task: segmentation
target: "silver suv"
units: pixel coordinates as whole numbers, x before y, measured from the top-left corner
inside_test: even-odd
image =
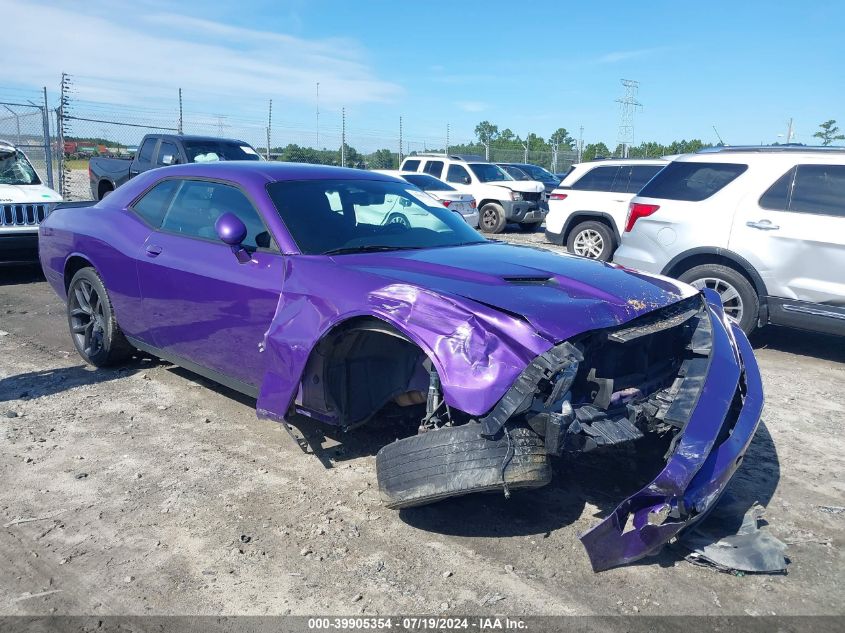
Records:
[[[700,288],[709,287],[719,292],[727,314],[739,323],[746,332],[769,323],[845,335],[845,149],[778,146],[718,148],[676,158],[651,180],[631,201],[620,245],[613,258],[616,263],[678,278]]]

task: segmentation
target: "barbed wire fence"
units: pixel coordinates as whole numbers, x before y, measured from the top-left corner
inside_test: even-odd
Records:
[[[216,99],[215,113],[201,112],[201,107],[184,102],[181,88],[171,99],[138,97],[129,104],[117,104],[83,98],[85,85],[63,73],[61,78],[58,104],[55,110],[55,133],[49,136],[48,145],[54,149],[58,165],[56,182],[60,192],[66,200],[91,200],[88,163],[94,157],[132,158],[144,134],[163,133],[230,137],[245,141],[254,147],[265,159],[335,165],[368,169],[397,169],[404,157],[425,152],[475,154],[496,162],[534,163],[554,172],[564,171],[578,158],[575,151],[563,148],[559,151],[537,151],[504,147],[495,140],[486,147],[475,139],[450,138],[446,124],[442,136],[409,132],[407,118],[397,116],[395,130],[371,129],[357,124],[346,108],[341,108],[332,124],[324,112],[318,129],[282,119],[279,106],[274,109],[272,100],[242,100],[230,97]]]

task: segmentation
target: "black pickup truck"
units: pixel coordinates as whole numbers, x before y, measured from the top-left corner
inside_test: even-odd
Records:
[[[164,166],[197,162],[210,162],[224,160],[260,160],[259,154],[247,143],[236,139],[168,134],[147,134],[143,139],[136,154],[130,158],[93,157],[89,162],[89,176],[92,199],[100,200],[120,185],[143,171]]]

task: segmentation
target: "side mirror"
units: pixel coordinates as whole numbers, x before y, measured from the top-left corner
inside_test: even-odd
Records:
[[[247,235],[247,230],[242,220],[232,213],[224,213],[215,221],[215,230],[220,240],[229,245],[240,263],[245,263],[251,260],[250,255],[242,245]]]
[[[172,155],[162,155],[161,160],[162,164],[166,166],[172,165],[176,162],[174,156]]]
[[[464,178],[463,176],[463,184],[467,185],[471,184],[471,180],[469,176],[465,176]]]

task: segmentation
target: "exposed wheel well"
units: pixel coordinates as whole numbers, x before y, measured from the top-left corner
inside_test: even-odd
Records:
[[[591,213],[576,213],[568,219],[562,238],[563,244],[566,245],[570,235],[576,226],[583,222],[594,221],[605,225],[610,231],[615,243],[614,246],[618,246],[620,240],[612,220],[605,216]]]
[[[71,256],[65,264],[64,275],[64,284],[65,292],[67,292],[71,281],[74,275],[81,269],[87,267],[92,267],[91,262],[81,256]]]
[[[366,421],[391,401],[402,407],[424,404],[428,375],[422,364],[427,358],[424,351],[390,324],[374,317],[355,317],[336,326],[326,333],[312,350],[302,375],[301,388],[297,403],[318,417],[344,427],[354,426]]]
[[[98,199],[102,199],[105,193],[110,192],[114,190],[114,185],[110,181],[106,180],[101,180],[98,185]]]
[[[699,265],[714,264],[722,265],[733,269],[742,275],[751,283],[759,297],[765,297],[767,293],[764,283],[750,264],[741,262],[733,257],[724,254],[711,252],[691,254],[680,259],[676,262],[670,262],[664,270],[662,274],[675,278],[687,271]]]
[[[501,206],[501,201],[493,199],[485,199],[477,203],[477,208],[480,210],[484,205],[492,203]]]

